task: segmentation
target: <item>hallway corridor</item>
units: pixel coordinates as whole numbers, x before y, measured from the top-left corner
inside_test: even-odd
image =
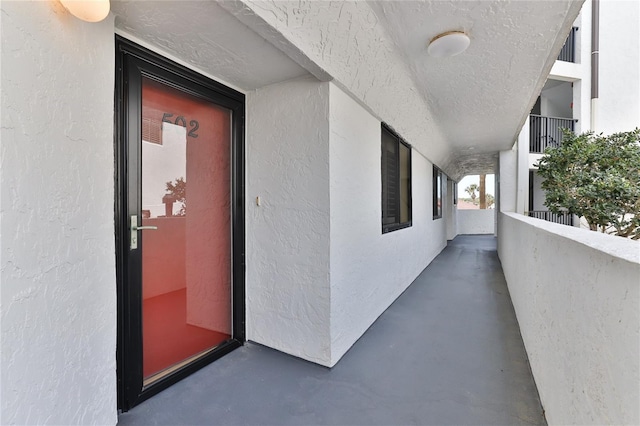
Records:
[[[457,236],[433,261],[331,370],[250,342],[119,417],[119,425],[357,425],[441,425],[445,424],[484,425],[546,424],[496,250],[496,239],[492,236]]]

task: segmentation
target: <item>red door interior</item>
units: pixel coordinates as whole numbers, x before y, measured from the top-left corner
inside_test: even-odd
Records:
[[[142,78],[142,180],[142,226],[158,228],[141,231],[142,277],[143,374],[145,385],[162,377],[194,359],[200,357],[231,337],[231,223],[230,190],[231,111],[190,94],[150,79]]]

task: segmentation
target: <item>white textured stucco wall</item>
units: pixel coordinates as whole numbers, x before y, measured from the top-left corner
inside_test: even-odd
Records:
[[[592,0],[583,2],[580,14],[573,24],[579,30],[575,33],[576,49],[576,63],[561,61],[556,60],[550,73],[549,78],[573,83],[572,98],[573,102],[572,109],[572,118],[577,119],[575,126],[575,131],[579,133],[589,130],[590,126],[590,119],[591,103],[590,99],[591,51],[591,10]]]
[[[527,117],[514,147],[517,157],[516,167],[517,167],[516,181],[517,186],[515,211],[522,214],[528,210],[529,163],[529,154],[528,156],[530,141],[529,129],[530,125],[530,118]]]
[[[580,14],[574,25],[579,27],[576,37],[577,63],[573,64],[556,60],[549,78],[573,82],[573,118],[578,119],[575,132],[584,132],[590,129],[596,132],[608,134],[623,131],[628,131],[640,126],[640,68],[637,64],[640,60],[640,33],[637,28],[640,17],[640,3],[632,0],[608,0],[600,2],[599,65],[599,97],[596,104],[595,128],[591,129],[592,124],[591,117],[592,113],[590,84],[591,74],[591,27],[592,1],[585,1]]]
[[[1,178],[2,199],[1,220],[1,380],[2,398],[0,412],[0,424],[115,424],[117,420],[116,401],[116,297],[113,205],[114,199],[113,160],[114,38],[112,16],[97,24],[84,23],[68,14],[58,2],[20,2],[2,1],[1,6],[2,47],[1,102],[2,115]]]
[[[458,212],[458,234],[462,235],[485,234],[495,234],[495,214],[496,210],[492,209],[460,209]]]
[[[330,353],[329,222],[329,83],[321,83],[311,76],[265,87],[247,94],[247,144],[246,165],[247,172],[246,251],[246,284],[247,338],[293,355],[324,365],[330,365]],[[261,206],[256,205],[256,197],[261,197]]]
[[[549,424],[639,424],[640,376],[640,315],[640,243],[625,239],[529,218],[511,213],[502,213],[500,217],[499,254],[533,373]]]
[[[242,4],[267,23],[257,27],[246,22],[260,33],[261,29],[271,27],[296,46],[313,64],[306,67],[320,78],[333,79],[334,83],[344,86],[371,111],[382,118],[431,158],[442,158],[449,152],[442,133],[420,93],[394,43],[376,16],[368,2],[356,2],[308,1],[304,2],[263,0],[244,0],[240,2],[227,2],[222,6],[230,9],[241,20],[248,18],[248,9],[240,13],[235,9]],[[274,30],[263,36],[277,45],[291,56],[299,60],[300,53],[292,50],[286,43],[273,38]],[[323,72],[316,71],[321,67]]]
[[[413,227],[382,235],[381,229],[380,122],[337,86],[306,77],[266,87],[248,94],[247,161],[247,335],[249,339],[323,365],[333,366],[377,318],[446,245],[445,220],[432,221],[430,191],[416,191],[415,188],[431,188],[431,164],[415,151],[412,155],[413,179]],[[254,202],[260,196],[260,207]]]
[[[336,86],[331,83],[330,94],[330,122],[331,252],[331,354],[332,364],[336,363],[340,358],[446,245],[446,232],[445,219],[433,220],[431,199],[432,165],[416,151],[412,151],[412,226],[382,235],[381,224],[381,123]]]
[[[577,59],[578,63],[574,64],[577,71],[575,74],[579,80],[568,79],[568,81],[573,81],[573,94],[574,98],[573,113],[573,118],[579,120],[574,124],[576,132],[580,133],[588,131],[591,127],[590,119],[591,115],[591,42],[592,35],[591,32],[592,22],[592,0],[583,2],[580,15],[574,24],[579,28],[576,34]],[[561,63],[561,61],[556,61],[556,63]]]

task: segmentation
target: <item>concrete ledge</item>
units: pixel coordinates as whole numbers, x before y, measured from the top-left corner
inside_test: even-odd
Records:
[[[629,240],[543,221],[512,213],[500,213],[498,227],[498,251],[532,369],[549,424],[639,424],[640,376],[640,243]]]

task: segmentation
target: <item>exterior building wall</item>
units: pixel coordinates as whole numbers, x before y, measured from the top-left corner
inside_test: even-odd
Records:
[[[116,399],[116,288],[114,226],[114,152],[113,148],[114,74],[114,25],[113,16],[98,24],[87,24],[71,16],[56,2],[1,2],[1,57],[2,166],[0,174],[2,192],[1,225],[1,391],[0,424],[113,424],[117,422]]]
[[[507,151],[502,151],[499,153],[498,174],[499,178],[498,197],[497,196],[499,212],[516,212],[516,197],[518,189],[518,181],[517,177],[518,171],[518,151],[514,146],[514,149]]]
[[[573,113],[572,117],[576,120],[574,124],[575,133],[581,133],[589,129],[590,125],[589,121],[590,103],[590,85],[588,81],[578,80],[572,82],[573,86]]]
[[[329,83],[321,83],[311,76],[269,86],[249,93],[247,97],[246,186],[247,201],[246,224],[246,283],[247,339],[323,365],[331,366],[330,337],[330,266],[329,105]],[[260,207],[256,202],[256,197],[260,197]]]
[[[1,252],[2,408],[0,423],[51,424],[116,424],[116,291],[113,202],[114,17],[97,24],[87,24],[68,15],[57,2],[2,2],[2,167]],[[352,23],[346,12],[341,26],[343,46],[304,46],[307,54],[345,82],[359,75],[353,95],[362,101],[358,104],[333,84],[304,78],[262,88],[247,95],[247,260],[247,338],[323,365],[334,365],[364,331],[446,245],[447,219],[431,219],[431,163],[415,149],[412,154],[413,227],[382,235],[380,219],[380,122],[375,114],[395,124],[404,137],[422,140],[424,156],[445,158],[445,138],[403,70],[404,66],[372,14]],[[507,210],[516,205],[516,180],[515,151],[503,153],[514,165],[503,165],[500,192],[513,190],[513,197],[499,201]],[[351,26],[379,34],[352,44]],[[346,54],[324,61],[322,56],[333,48]],[[332,14],[343,5],[332,3]],[[345,8],[365,7],[354,2]],[[304,18],[290,13],[291,20]],[[375,48],[377,54],[363,54]]]
[[[499,255],[534,377],[549,424],[640,424],[640,387],[639,309],[640,303],[640,253],[637,242],[534,219],[511,213],[501,213],[500,218]]]
[[[432,164],[412,149],[412,227],[383,234],[381,227],[381,122],[336,85],[308,77],[268,86],[248,94],[247,157],[247,277],[247,339],[326,366],[333,366],[369,327],[446,245],[446,218],[433,221],[431,191],[416,191],[416,188],[432,188]],[[255,201],[260,196],[260,207]],[[445,190],[444,199],[450,198]]]
[[[521,214],[528,210],[528,182],[529,176],[528,169],[530,136],[529,133],[529,125],[530,119],[528,116],[520,133],[514,147],[516,158],[516,202],[515,211]]]
[[[600,66],[598,111],[594,130],[598,133],[608,134],[632,130],[640,126],[640,58],[640,31],[637,26],[640,21],[640,2],[634,1],[600,1],[600,37],[599,56]]]
[[[260,24],[261,28],[274,28],[288,43],[274,37],[274,31],[265,31],[261,35],[286,51],[291,48],[289,42],[297,46],[288,53],[294,57],[306,56],[302,61],[313,63],[314,75],[323,80],[333,78],[334,83],[343,88],[347,87],[350,94],[375,116],[391,126],[413,145],[414,149],[433,161],[440,161],[446,159],[448,148],[444,135],[407,69],[392,40],[371,7],[367,2],[286,2],[255,0],[244,0],[240,2],[224,2],[223,7],[229,8],[239,20],[248,19],[247,14],[233,8],[247,7],[268,25]],[[308,13],[314,17],[313,21],[306,19]],[[247,26],[256,27],[247,21]]]
[[[496,210],[492,209],[483,209],[481,210],[458,210],[458,234],[464,235],[485,234],[495,234],[495,215]]]
[[[412,227],[382,234],[381,213],[381,123],[339,88],[331,83],[330,115],[331,199],[331,274],[331,342],[332,364],[336,363],[340,358],[446,245],[446,232],[445,219],[432,220],[432,164],[412,149]]]
[[[575,124],[575,133],[590,131],[607,134],[632,130],[640,125],[640,69],[637,65],[640,61],[640,33],[636,25],[640,19],[640,3],[631,1],[619,0],[600,1],[599,64],[599,98],[592,102],[591,97],[591,49],[592,27],[592,1],[586,1],[574,25],[579,28],[576,34],[576,64],[557,60],[548,78],[572,83],[572,117],[577,120]],[[566,107],[568,97],[566,83],[544,90],[541,94],[541,115],[565,117],[569,112]],[[544,197],[539,187],[540,181],[535,181],[534,186],[534,196],[535,210],[548,210],[542,204]],[[529,169],[533,169],[541,154],[528,154]],[[528,195],[528,183],[524,181],[518,183],[518,191]],[[529,127],[525,122],[519,137],[528,136]]]
[[[14,194],[14,199],[1,201],[16,207],[2,213],[2,312],[3,320],[2,423],[116,423],[116,292],[113,202],[113,135],[114,27],[113,16],[100,24],[86,24],[69,15],[59,4],[3,2],[2,53],[6,65],[2,75],[3,113],[3,194]],[[413,227],[382,235],[380,219],[380,121],[336,86],[309,78],[302,78],[256,90],[247,95],[247,338],[323,365],[333,365],[392,302],[446,245],[446,219],[431,220],[431,190],[420,192],[416,188],[431,188],[431,162],[413,150]],[[331,140],[337,142],[331,153],[335,174],[330,181],[329,87],[334,96]],[[348,230],[333,233],[334,264],[330,264],[330,225]],[[346,203],[330,209],[330,199],[350,197]],[[358,175],[352,170],[361,158],[369,158]],[[371,289],[370,305],[362,303],[361,293]],[[385,261],[394,262],[377,274],[370,272]],[[70,119],[68,105],[84,105]],[[27,120],[36,118],[40,127],[27,130]],[[47,261],[32,262],[39,252]],[[38,407],[30,411],[22,409],[25,403]],[[376,227],[357,230],[362,222]],[[24,96],[27,86],[37,95]],[[23,226],[24,214],[28,214],[29,227]],[[349,184],[357,181],[365,183],[359,188]],[[42,39],[48,43],[42,54]],[[357,114],[362,121],[350,121]],[[330,291],[336,291],[333,305]],[[22,331],[26,322],[29,336]],[[46,226],[55,219],[56,227]]]
[[[584,1],[580,14],[573,24],[578,30],[575,35],[575,63],[556,60],[549,75],[549,79],[573,83],[573,114],[566,116],[578,119],[578,123],[582,122],[581,111],[588,115],[590,107],[590,96],[589,85],[585,86],[585,91],[583,92],[576,87],[576,84],[583,80],[589,81],[590,73],[591,17],[591,0]]]
[[[583,3],[581,11],[578,17],[574,22],[574,26],[578,28],[575,39],[575,63],[556,60],[548,78],[563,81],[569,82],[573,84],[573,98],[572,107],[573,113],[567,117],[576,118],[575,129],[576,132],[583,132],[590,129],[591,94],[590,89],[591,63],[591,10],[592,4],[591,0],[588,0]]]
[[[574,110],[573,118],[578,120],[575,124],[575,131],[579,133],[585,132],[591,129],[591,64],[592,12],[592,0],[584,1],[581,12],[574,25],[579,26],[577,41],[577,66],[579,69],[579,78],[575,80],[570,80],[573,82],[574,96],[573,108]]]
[[[498,250],[532,369],[549,424],[637,424],[640,420],[638,405],[639,395],[638,302],[640,267],[638,243],[509,213],[500,213],[498,224]],[[549,78],[570,82],[573,86],[573,113],[576,134],[591,130],[607,134],[630,130],[640,125],[640,83],[638,63],[640,33],[637,28],[640,7],[637,2],[621,1],[600,2],[600,98],[591,105],[591,1],[586,1],[575,25],[579,27],[577,35],[577,64],[556,61]],[[534,210],[546,210],[540,176],[534,174]],[[509,152],[503,152],[500,157],[501,183],[507,181],[513,165]],[[527,168],[518,161],[518,171],[531,168],[540,155],[528,154]],[[518,182],[517,193],[529,190],[528,182]],[[501,196],[512,197],[515,191],[502,187]],[[542,95],[554,97],[556,86]],[[520,135],[528,134],[529,128],[525,125]],[[549,109],[542,115],[553,115],[554,109]],[[503,207],[502,212],[514,211]]]

